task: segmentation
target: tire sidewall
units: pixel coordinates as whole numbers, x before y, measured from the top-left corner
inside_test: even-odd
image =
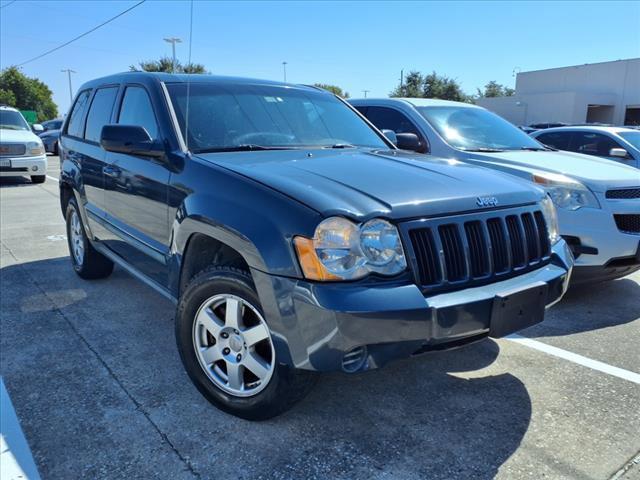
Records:
[[[66,225],[67,241],[72,265],[75,271],[81,273],[87,260],[88,246],[88,240],[85,232],[82,218],[75,199],[71,199],[68,203],[66,214]],[[74,210],[78,216],[80,222],[83,242],[84,246],[83,253],[83,261],[81,265],[77,263],[73,250],[71,230],[71,217]]]
[[[221,271],[213,271],[197,277],[186,289],[180,301],[176,316],[176,339],[179,352],[188,374],[193,382],[202,394],[220,408],[230,413],[246,418],[256,417],[252,413],[261,409],[263,414],[273,409],[275,405],[282,402],[280,395],[286,387],[286,374],[289,369],[286,365],[280,365],[276,354],[274,371],[267,386],[255,395],[248,397],[236,397],[222,390],[212,382],[202,368],[196,356],[193,344],[193,325],[198,311],[205,301],[215,295],[224,293],[235,295],[247,301],[257,309],[264,318],[264,314],[254,287],[245,275],[232,269],[225,269]]]

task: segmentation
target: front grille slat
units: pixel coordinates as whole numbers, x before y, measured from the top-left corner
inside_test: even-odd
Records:
[[[26,151],[26,146],[27,145],[23,144],[0,143],[0,157],[5,156],[20,156],[25,155]]]
[[[425,227],[423,222],[419,227],[407,229],[414,259],[413,263],[415,270],[418,284],[431,290],[447,288],[450,284],[461,285],[490,281],[493,277],[505,278],[549,261],[551,252],[546,223],[541,211],[537,210],[521,211],[515,214],[510,211],[503,215],[494,213],[485,215],[478,219],[447,219],[437,220]]]

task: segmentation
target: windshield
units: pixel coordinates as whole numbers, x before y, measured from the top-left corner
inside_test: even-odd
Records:
[[[632,145],[637,149],[640,150],[640,131],[636,132],[620,132],[618,133],[621,137]]]
[[[181,129],[190,150],[195,153],[245,149],[249,150],[301,148],[305,147],[326,148],[347,148],[354,146],[377,148],[389,148],[376,132],[369,127],[357,114],[331,94],[281,86],[239,84],[195,83],[189,84],[188,131],[185,135],[185,126],[187,86],[184,82],[166,85]]]
[[[19,130],[30,130],[29,125],[20,113],[16,111],[10,110],[0,110],[0,129]]]
[[[420,113],[438,132],[450,145],[461,150],[476,151],[483,151],[533,149],[546,149],[542,145],[512,124],[495,114],[480,108],[449,106],[441,107],[416,107]]]

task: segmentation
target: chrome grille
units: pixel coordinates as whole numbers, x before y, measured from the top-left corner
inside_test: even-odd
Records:
[[[549,261],[551,252],[546,225],[542,212],[534,207],[514,209],[430,220],[421,220],[401,225],[402,232],[408,237],[411,249],[409,253],[414,269],[416,280],[419,285],[432,291],[446,288],[450,286],[471,285],[488,282],[496,277],[505,278],[539,266]]]
[[[619,189],[609,190],[605,193],[607,199],[640,199],[640,187],[633,187],[635,188]]]
[[[2,143],[0,146],[0,156],[5,156],[24,155],[26,152],[26,144],[16,144]]]

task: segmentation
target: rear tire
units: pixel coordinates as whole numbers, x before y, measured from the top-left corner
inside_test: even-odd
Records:
[[[86,234],[85,230],[76,200],[72,197],[68,203],[66,213],[67,237],[71,260],[74,270],[81,278],[88,279],[96,279],[108,277],[112,273],[114,266],[113,262],[96,250],[91,244]]]
[[[185,368],[191,379],[203,396],[221,410],[247,420],[265,420],[283,413],[304,397],[314,385],[317,375],[313,372],[299,370],[279,362],[274,348],[270,331],[264,317],[250,274],[245,271],[229,267],[210,267],[197,275],[189,282],[179,302],[176,315],[176,342]]]
[[[46,180],[46,175],[34,175],[30,177],[33,184],[41,184],[45,182]]]

